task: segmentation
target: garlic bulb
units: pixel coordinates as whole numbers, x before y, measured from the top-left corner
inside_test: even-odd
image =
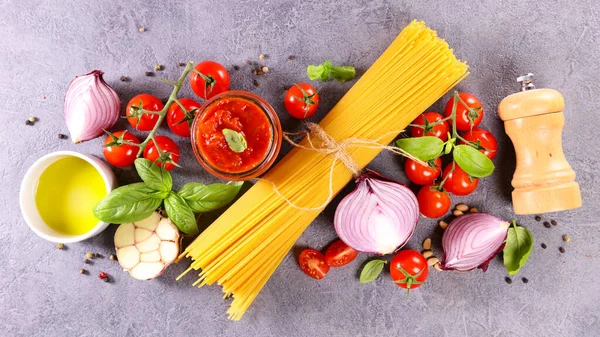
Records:
[[[118,95],[103,79],[103,71],[95,70],[85,75],[77,76],[70,84],[65,95],[64,112],[65,121],[73,142],[76,143],[92,139],[101,135],[103,131],[111,128],[119,118],[120,102]]]
[[[158,212],[154,212],[151,216],[138,222],[121,224],[115,233],[114,240],[119,264],[135,279],[144,280],[152,279],[162,274],[166,267],[174,261],[177,257],[180,249],[179,238],[179,232],[170,219],[161,216]]]

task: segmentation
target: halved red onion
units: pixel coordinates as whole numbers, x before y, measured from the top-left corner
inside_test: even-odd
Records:
[[[71,140],[75,143],[95,138],[103,134],[103,130],[108,130],[115,124],[119,117],[120,105],[120,100],[115,90],[108,85],[103,79],[103,71],[95,70],[85,75],[77,76],[70,84],[65,95],[64,110],[64,115],[68,130],[71,136]]]
[[[444,232],[442,239],[442,247],[444,254],[441,263],[441,267],[446,270],[469,271],[479,268],[486,272],[489,261],[494,257],[503,249],[510,224],[492,215],[484,213],[475,213],[456,217],[448,226]]]
[[[386,178],[369,170],[357,179],[357,187],[341,201],[336,210],[334,220],[335,229],[340,239],[355,250],[368,253],[387,254],[392,253],[404,245],[412,235],[419,218],[419,211],[417,199],[413,192],[403,185]]]

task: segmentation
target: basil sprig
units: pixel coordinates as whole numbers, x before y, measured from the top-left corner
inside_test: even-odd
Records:
[[[194,213],[213,211],[226,205],[232,201],[241,189],[242,183],[220,184],[205,185],[197,183],[187,183],[177,192],[172,191],[172,177],[167,170],[144,158],[138,158],[135,162],[135,167],[143,182],[126,185],[113,190],[94,207],[94,216],[101,221],[118,224],[140,221],[150,216],[164,202],[165,212],[181,232],[191,235],[198,234],[198,227]]]
[[[368,283],[374,281],[380,275],[383,270],[384,266],[387,262],[385,260],[375,259],[376,260],[369,261],[364,267],[361,272],[360,277],[360,283]]]
[[[529,257],[533,247],[534,240],[530,231],[522,226],[517,226],[515,221],[513,220],[512,226],[508,230],[505,246],[503,250],[503,256],[504,264],[510,276],[511,275],[516,275],[525,264]]]

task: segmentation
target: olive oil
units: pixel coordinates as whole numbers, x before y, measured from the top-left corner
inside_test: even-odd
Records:
[[[35,199],[37,208],[41,217],[48,226],[57,232],[66,235],[74,236],[87,233],[99,222],[93,214],[93,207],[108,193],[101,175],[91,164],[84,160],[76,157],[66,157],[51,164],[41,175],[37,187]]]

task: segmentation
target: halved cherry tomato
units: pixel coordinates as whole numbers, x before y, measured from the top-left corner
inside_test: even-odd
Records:
[[[440,175],[441,171],[441,164],[442,166],[441,158],[437,157],[434,161],[428,162],[428,166],[425,166],[411,159],[407,159],[405,163],[405,173],[408,179],[415,184],[424,185],[430,184],[434,182],[436,178]]]
[[[111,164],[118,167],[126,167],[132,165],[137,157],[139,147],[126,143],[140,144],[138,138],[126,131],[119,131],[108,135],[104,143],[103,153],[107,161]]]
[[[446,121],[441,121],[445,118],[442,115],[436,112],[425,112],[417,117],[411,124],[421,125],[423,127],[411,126],[411,137],[434,136],[439,138],[443,141],[447,141],[450,128]]]
[[[457,105],[456,116],[456,126],[458,130],[467,131],[478,126],[483,118],[484,110],[481,103],[477,97],[467,92],[460,92],[459,97],[466,103],[466,107],[460,100]],[[445,112],[446,117],[451,116],[454,103],[454,96],[446,103]],[[477,109],[482,108],[477,111],[471,109]]]
[[[420,213],[425,217],[430,218],[438,218],[444,215],[449,211],[451,204],[451,200],[449,195],[444,191],[440,191],[437,187],[430,185],[426,185],[421,188],[418,193],[417,197],[419,208]]]
[[[407,293],[412,289],[418,288],[426,281],[428,274],[428,266],[427,261],[420,252],[413,250],[400,250],[392,259],[390,265],[390,274],[393,281],[402,288],[407,289]]]
[[[164,162],[165,164],[165,169],[171,170],[176,166],[172,163],[178,163],[179,159],[180,153],[179,149],[175,142],[169,138],[165,136],[155,136],[153,141],[150,141],[144,150],[143,157],[153,162],[156,162],[157,166],[161,167]],[[160,149],[161,154],[157,149],[155,144],[157,144]]]
[[[325,253],[325,261],[329,266],[334,267],[338,267],[346,265],[353,261],[358,255],[358,251],[357,251],[350,247],[341,240],[337,240],[332,244],[328,247]]]
[[[298,259],[299,264],[304,273],[313,278],[319,280],[323,278],[329,271],[330,267],[325,261],[325,257],[322,253],[318,251],[313,249],[307,248],[302,251],[299,256]]]
[[[190,84],[193,91],[200,97],[204,99],[209,99],[218,94],[229,90],[230,84],[230,77],[226,68],[217,62],[211,61],[204,61],[199,63],[195,66],[195,70],[201,74],[199,74],[194,71],[190,74]]]
[[[311,85],[304,83],[299,83],[290,87],[286,93],[284,100],[284,104],[286,109],[290,115],[298,119],[310,118],[316,111],[319,105],[320,99],[319,95],[315,89]]]
[[[153,129],[158,121],[160,115],[156,114],[145,114],[137,115],[136,109],[140,108],[150,111],[161,111],[164,107],[164,105],[160,99],[155,96],[148,94],[140,94],[133,97],[129,102],[126,108],[126,113],[127,119],[132,126],[137,129],[143,131],[149,131]]]
[[[496,139],[492,133],[486,130],[479,128],[475,128],[469,132],[464,134],[463,138],[470,142],[474,144],[477,149],[482,153],[486,155],[490,160],[495,158],[498,147]],[[461,143],[464,144],[465,143],[461,139]]]
[[[191,99],[187,98],[180,98],[179,101],[185,109],[187,113],[182,110],[180,105],[175,102],[170,106],[166,116],[168,125],[172,132],[180,136],[185,137],[191,137],[190,129],[196,112],[201,108],[201,104]]]
[[[465,196],[471,194],[477,188],[478,184],[478,179],[471,177],[462,169],[456,164],[454,171],[451,172],[452,164],[448,164],[444,169],[442,176],[445,180],[443,187],[444,189],[453,194],[459,196]],[[448,177],[446,180],[446,175]]]

